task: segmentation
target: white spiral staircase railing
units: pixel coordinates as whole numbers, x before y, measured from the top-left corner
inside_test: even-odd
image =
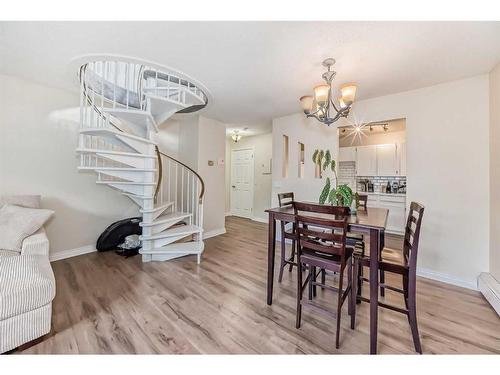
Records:
[[[81,98],[80,103],[80,132],[77,152],[80,156],[79,171],[94,171],[97,175],[97,184],[104,184],[119,191],[137,204],[142,215],[142,232],[140,253],[144,262],[153,261],[164,261],[191,254],[197,255],[199,264],[204,247],[202,238],[203,228],[203,197],[205,189],[203,180],[193,169],[160,151],[155,140],[155,135],[159,130],[159,125],[177,113],[197,112],[208,104],[208,98],[200,84],[183,74],[166,68],[161,68],[137,61],[106,59],[90,59],[81,66],[79,72]]]

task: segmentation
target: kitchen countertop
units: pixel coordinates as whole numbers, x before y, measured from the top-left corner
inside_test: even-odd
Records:
[[[366,192],[358,191],[359,194],[371,195],[375,195],[392,196],[406,196],[406,193],[391,193],[373,192]]]

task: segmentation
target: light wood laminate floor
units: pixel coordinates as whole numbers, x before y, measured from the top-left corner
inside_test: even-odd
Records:
[[[22,353],[157,353],[168,354],[191,353],[357,353],[364,354],[369,352],[369,304],[358,305],[356,329],[350,330],[346,303],[343,308],[340,349],[336,351],[334,341],[334,321],[304,309],[302,329],[295,329],[295,273],[285,273],[283,283],[275,285],[275,298],[272,306],[266,306],[266,258],[267,225],[229,216],[226,222],[227,234],[207,240],[201,265],[197,265],[195,257],[187,257],[168,262],[142,264],[139,256],[126,259],[111,252],[89,254],[52,263],[57,283],[57,294],[53,306],[53,331],[41,342],[27,349]],[[423,353],[500,353],[500,319],[479,292],[464,289],[421,278],[418,282],[417,306]],[[379,315],[379,353],[415,353],[406,316],[382,308]],[[318,295],[326,303],[335,304],[335,297],[331,292],[319,291]],[[400,301],[400,295],[389,291],[385,298],[391,302]],[[391,277],[390,281],[399,286],[399,280]]]

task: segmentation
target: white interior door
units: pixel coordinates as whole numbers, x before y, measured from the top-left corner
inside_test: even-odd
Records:
[[[231,213],[236,216],[251,218],[253,209],[253,197],[254,175],[254,153],[253,149],[243,149],[241,150],[232,150],[231,161]]]

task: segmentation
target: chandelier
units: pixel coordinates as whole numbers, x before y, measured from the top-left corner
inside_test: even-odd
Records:
[[[338,120],[342,117],[347,117],[354,101],[356,90],[356,85],[352,84],[343,85],[340,89],[341,95],[338,99],[338,106],[336,106],[332,97],[332,83],[337,73],[331,69],[335,63],[335,59],[329,58],[323,61],[322,65],[326,67],[327,71],[322,74],[322,77],[326,83],[314,87],[314,96],[302,96],[300,100],[304,114],[308,117],[312,117],[329,126],[334,122]]]

